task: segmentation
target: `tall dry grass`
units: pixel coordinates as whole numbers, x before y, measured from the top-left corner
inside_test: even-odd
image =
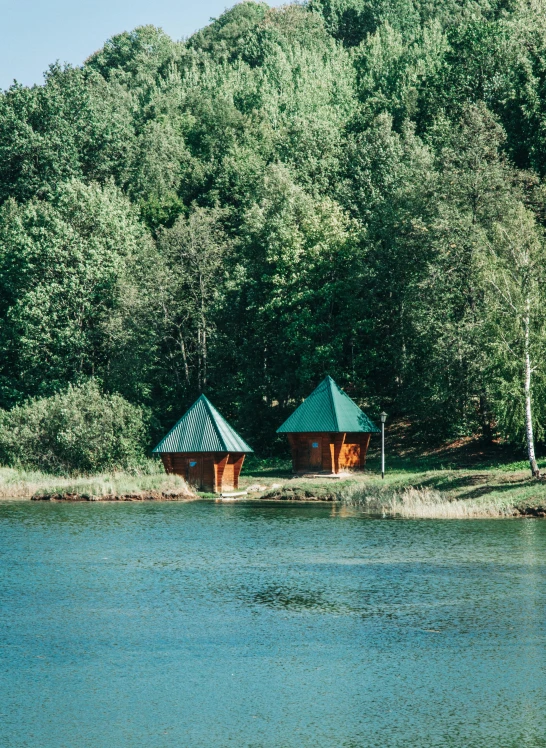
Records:
[[[344,499],[346,503],[360,507],[371,513],[394,517],[415,518],[445,519],[486,518],[513,516],[513,506],[504,499],[497,497],[483,498],[470,500],[450,499],[438,491],[427,488],[419,488],[409,487],[400,491],[384,490],[374,494],[366,493],[360,488],[351,491]]]
[[[34,495],[67,494],[85,494],[101,497],[111,495],[142,494],[152,492],[170,493],[190,496],[193,495],[186,483],[181,477],[174,475],[166,475],[162,468],[156,472],[128,473],[120,472],[106,473],[92,476],[72,477],[54,476],[39,472],[13,468],[0,468],[0,499],[29,499]]]

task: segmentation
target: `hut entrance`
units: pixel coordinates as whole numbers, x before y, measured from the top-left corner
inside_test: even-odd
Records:
[[[315,437],[309,440],[309,467],[312,469],[322,469],[322,441],[321,437]]]
[[[202,481],[202,459],[194,457],[188,460],[187,469],[187,480],[188,484],[197,487],[201,487]]]

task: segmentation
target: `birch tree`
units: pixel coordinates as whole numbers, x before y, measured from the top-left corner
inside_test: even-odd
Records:
[[[198,391],[202,392],[207,387],[209,366],[209,347],[210,337],[214,330],[214,320],[213,309],[219,298],[224,268],[224,261],[228,243],[220,224],[220,210],[197,208],[186,218],[182,215],[172,228],[162,232],[159,239],[159,246],[167,264],[169,275],[169,288],[164,296],[163,309],[168,336],[174,340],[181,354],[186,385],[190,385],[194,371]]]
[[[539,476],[534,444],[537,419],[534,410],[534,392],[543,375],[541,366],[546,350],[546,330],[542,285],[544,278],[544,262],[546,258],[543,239],[533,217],[523,205],[519,204],[502,224],[496,224],[483,268],[488,299],[490,350],[497,378],[499,427],[507,435],[524,434],[530,469],[534,478]]]

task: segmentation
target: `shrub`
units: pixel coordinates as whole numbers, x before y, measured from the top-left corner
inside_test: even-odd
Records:
[[[147,432],[145,415],[142,409],[129,403],[119,395],[104,395],[94,379],[78,386],[70,386],[64,391],[48,398],[34,399],[0,414],[0,459],[7,465],[38,469],[54,473],[83,474],[107,470],[126,469],[143,461]]]

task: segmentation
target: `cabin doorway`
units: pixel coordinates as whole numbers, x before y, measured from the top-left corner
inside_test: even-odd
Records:
[[[187,480],[188,484],[195,487],[200,488],[202,484],[202,459],[198,458],[190,458],[188,461],[186,475],[187,473]]]
[[[322,441],[321,437],[315,437],[309,440],[309,467],[312,469],[322,469]]]

